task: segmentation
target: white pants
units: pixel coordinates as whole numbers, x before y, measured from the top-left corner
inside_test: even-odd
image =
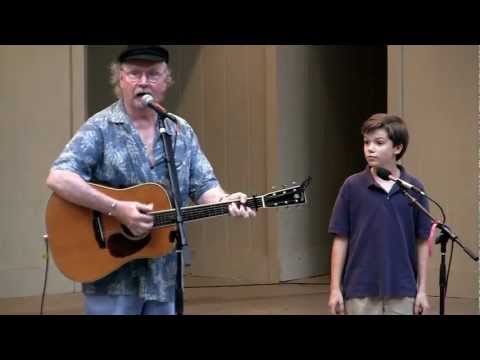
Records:
[[[370,298],[356,298],[348,299],[345,303],[345,309],[347,314],[352,315],[413,315],[415,299],[410,297],[398,298]]]

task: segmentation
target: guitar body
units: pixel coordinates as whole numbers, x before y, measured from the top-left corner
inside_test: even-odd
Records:
[[[148,236],[135,240],[128,230],[113,217],[107,216],[69,202],[52,193],[47,206],[46,217],[46,225],[50,249],[55,262],[59,270],[68,278],[77,282],[92,282],[104,277],[132,260],[143,258],[153,258],[165,255],[171,252],[176,245],[170,241],[171,232],[177,230],[175,225],[154,229]],[[103,193],[120,201],[134,201],[147,204],[153,203],[154,207],[153,211],[171,210],[171,204],[167,192],[162,186],[152,183],[147,183],[124,189],[118,189],[92,184],[90,185]]]

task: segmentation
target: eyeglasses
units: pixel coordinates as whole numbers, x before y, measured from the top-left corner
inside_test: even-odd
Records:
[[[157,71],[144,72],[136,69],[126,70],[128,69],[122,69],[122,70],[126,75],[129,80],[133,82],[139,82],[143,79],[143,75],[145,75],[147,80],[150,84],[155,84],[165,79],[166,75],[165,73],[161,73]]]

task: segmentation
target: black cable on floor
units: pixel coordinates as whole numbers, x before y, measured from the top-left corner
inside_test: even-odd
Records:
[[[46,249],[45,257],[46,255],[46,262],[44,280],[44,284],[42,294],[41,302],[40,315],[43,315],[44,303],[46,291],[48,274],[49,260],[48,240],[48,237],[46,236],[44,237]]]

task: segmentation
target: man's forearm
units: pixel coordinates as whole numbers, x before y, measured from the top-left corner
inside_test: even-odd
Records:
[[[198,200],[198,204],[210,204],[220,202],[224,196],[229,195],[219,186],[209,190],[202,194],[200,198]]]
[[[69,171],[57,170],[52,170],[47,180],[47,184],[50,189],[66,200],[75,204],[91,209],[96,210],[104,214],[106,214],[112,211],[112,205],[115,204],[115,199],[108,196],[95,189],[82,179],[79,175]]]

